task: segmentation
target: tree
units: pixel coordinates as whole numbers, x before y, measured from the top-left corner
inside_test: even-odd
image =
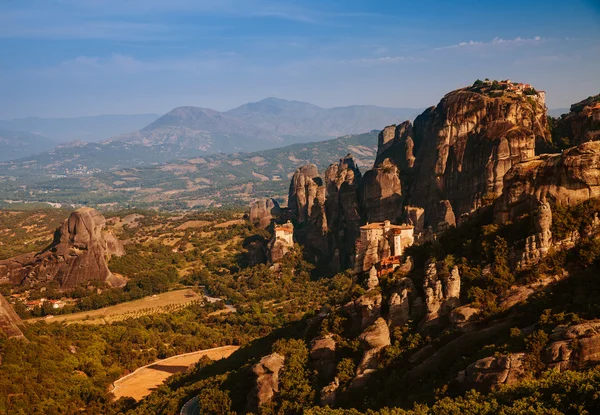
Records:
[[[231,409],[231,400],[227,391],[222,390],[215,386],[203,389],[198,396],[199,413],[209,415],[231,415],[235,414]]]

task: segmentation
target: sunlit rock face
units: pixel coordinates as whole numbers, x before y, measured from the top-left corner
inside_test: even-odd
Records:
[[[494,206],[494,220],[498,223],[516,219],[521,214],[530,212],[537,207],[538,203],[545,200],[552,205],[575,205],[589,199],[600,196],[600,141],[585,143],[555,155],[542,155],[516,166],[507,174],[502,194]]]
[[[410,205],[423,208],[425,212],[424,222],[426,226],[437,226],[441,218],[451,211],[455,219],[470,213],[484,205],[485,201],[501,195],[505,176],[512,166],[535,156],[536,142],[546,142],[548,138],[546,112],[542,96],[536,100],[523,98],[493,98],[463,89],[452,92],[445,96],[438,105],[427,110],[416,119],[413,128],[414,143],[418,146],[410,195]]]
[[[91,208],[81,208],[71,214],[69,218],[56,230],[52,244],[41,252],[23,255],[0,262],[0,282],[6,282],[14,284],[21,284],[28,281],[39,282],[58,281],[62,289],[69,289],[90,281],[104,281],[114,286],[122,285],[123,281],[111,273],[108,267],[108,261],[113,255],[120,256],[125,254],[123,246],[112,233],[105,231],[106,220],[101,213]]]

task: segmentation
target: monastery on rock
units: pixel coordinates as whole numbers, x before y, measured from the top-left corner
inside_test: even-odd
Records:
[[[391,272],[401,264],[401,257],[405,249],[414,244],[414,226],[408,225],[392,225],[389,220],[382,222],[368,223],[360,228],[360,238],[356,241],[355,272],[360,273],[368,271],[374,266],[377,268],[378,275],[382,275]]]

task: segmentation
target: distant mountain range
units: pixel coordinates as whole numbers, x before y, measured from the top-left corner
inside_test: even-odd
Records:
[[[0,129],[0,162],[19,158],[45,151],[52,148],[57,145],[57,142],[37,134],[33,134],[28,132],[18,131],[12,131]]]
[[[364,133],[388,124],[395,123],[414,118],[420,111],[419,109],[399,108],[388,108],[372,106],[354,106],[325,109],[309,103],[272,98],[267,98],[260,101],[246,104],[225,112],[219,112],[211,109],[194,107],[182,107],[176,108],[144,128],[136,132],[119,136],[117,140],[132,144],[148,146],[161,146],[162,150],[176,158],[181,156],[226,153],[237,151],[257,151],[295,143],[319,141],[344,135]]]
[[[165,162],[179,158],[224,153],[257,151],[280,147],[290,144],[325,140],[344,135],[363,133],[391,124],[414,118],[421,110],[406,108],[387,108],[372,106],[354,106],[325,109],[308,103],[271,98],[246,104],[226,112],[221,112],[206,108],[190,107],[178,107],[136,131],[120,134],[108,140],[90,143],[80,140],[65,144],[40,154],[30,155],[0,167],[0,174],[9,170],[9,174],[30,176],[45,173],[57,175],[103,171],[114,168],[138,166]],[[41,123],[41,119],[22,119],[7,123],[14,128],[18,126],[25,127],[24,120],[37,120]],[[97,123],[100,117],[87,117]],[[32,121],[31,127],[39,125]],[[61,124],[57,119],[54,125]]]
[[[266,130],[277,134],[300,137],[329,138],[350,134],[362,133],[380,128],[384,125],[401,122],[407,119],[414,119],[423,109],[403,108],[391,108],[363,105],[358,105],[325,109],[308,103],[296,101],[289,101],[272,97],[253,103],[248,103],[227,112],[229,114]]]
[[[43,118],[31,117],[9,120],[0,120],[0,128],[8,130],[23,131],[41,135],[60,143],[64,142],[77,141],[91,142],[105,140],[123,133],[140,129],[159,118],[158,114],[139,114],[135,115],[105,115],[69,118]]]

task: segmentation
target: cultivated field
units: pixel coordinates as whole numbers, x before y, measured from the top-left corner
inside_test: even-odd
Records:
[[[159,386],[167,379],[174,374],[186,371],[190,365],[197,363],[204,355],[213,360],[217,360],[229,357],[234,352],[240,347],[238,346],[224,346],[220,347],[184,354],[158,361],[138,369],[132,373],[119,379],[114,382],[112,392],[117,400],[122,397],[131,397],[138,401],[151,393],[153,389]]]
[[[71,314],[30,319],[24,321],[30,323],[39,321],[52,322],[59,322],[93,324],[104,324],[116,321],[121,321],[130,318],[135,318],[147,315],[161,313],[172,312],[188,306],[193,303],[203,301],[202,295],[190,289],[182,289],[168,292],[147,297],[137,300],[123,303],[101,309]]]

